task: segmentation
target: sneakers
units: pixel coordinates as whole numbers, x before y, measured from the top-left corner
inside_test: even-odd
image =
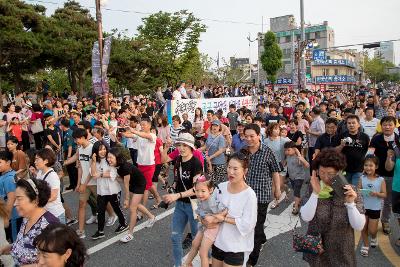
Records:
[[[76,232],[79,238],[81,239],[85,239],[86,238],[85,231],[76,230]]]
[[[106,225],[108,227],[113,226],[117,220],[118,219],[117,216],[112,216],[108,218]]]
[[[115,231],[115,233],[120,233],[126,231],[128,229],[128,225],[119,225]]]
[[[97,232],[93,235],[92,234],[92,239],[95,240],[100,239],[105,237],[105,236],[104,232],[95,231]]]
[[[147,220],[145,224],[145,228],[150,228],[154,225],[156,221],[156,219],[155,215],[153,219],[151,219]]]
[[[67,220],[66,224],[67,226],[71,226],[78,223],[78,220],[74,218],[73,219]]]
[[[364,257],[368,257],[369,253],[369,247],[363,246],[362,246],[360,250],[360,254]]]
[[[97,223],[97,217],[96,217],[92,215],[91,216],[86,222],[86,224],[89,224],[87,225]]]
[[[120,241],[124,243],[126,243],[132,240],[133,239],[133,235],[129,233],[128,234],[121,238]]]
[[[370,241],[370,245],[372,248],[376,248],[378,246],[378,242],[377,238],[371,238]]]

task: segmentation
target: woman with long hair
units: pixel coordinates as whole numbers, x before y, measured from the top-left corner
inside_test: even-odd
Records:
[[[194,125],[195,130],[197,133],[201,133],[204,125],[204,120],[203,113],[201,108],[196,108],[195,110],[195,114],[193,122],[193,127]]]
[[[20,178],[27,178],[28,174],[28,168],[29,168],[26,155],[21,149],[20,151],[19,142],[17,138],[11,135],[7,141],[7,150],[13,154],[13,159],[11,164],[12,170],[16,171],[16,175]]]
[[[165,144],[171,137],[170,129],[172,127],[169,125],[167,116],[163,114],[159,114],[156,119],[156,126],[158,134],[157,137],[160,138]]]

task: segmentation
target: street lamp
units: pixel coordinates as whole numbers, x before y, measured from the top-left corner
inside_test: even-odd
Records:
[[[248,35],[247,39],[249,42],[249,75],[250,75],[249,79],[251,80],[251,72],[252,74],[251,67],[251,63],[250,59],[251,51],[251,43],[255,41],[258,41],[258,38],[256,38],[252,40],[251,41],[250,31],[249,33],[249,37]],[[257,60],[257,67],[258,65],[258,58]]]

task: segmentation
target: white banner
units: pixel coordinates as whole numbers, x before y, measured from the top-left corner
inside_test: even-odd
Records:
[[[167,110],[168,118],[171,123],[173,115],[178,115],[182,118],[182,114],[187,113],[190,121],[193,121],[196,108],[201,108],[203,113],[204,119],[208,110],[212,110],[216,113],[220,108],[225,116],[229,111],[229,105],[235,104],[237,109],[240,109],[242,106],[254,111],[258,102],[259,97],[247,96],[245,97],[235,97],[221,98],[199,99],[190,99],[174,100],[168,101],[167,106]]]

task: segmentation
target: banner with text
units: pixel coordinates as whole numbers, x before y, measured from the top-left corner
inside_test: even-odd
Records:
[[[105,38],[103,44],[103,56],[101,65],[100,63],[100,56],[99,45],[97,41],[94,43],[92,51],[92,80],[93,88],[95,95],[100,95],[109,92],[109,86],[108,82],[107,73],[108,65],[110,60],[111,44],[111,36]]]
[[[245,107],[251,110],[255,110],[258,103],[258,97],[248,96],[244,97],[237,97],[221,98],[199,99],[191,99],[173,100],[167,101],[167,111],[168,119],[171,124],[173,115],[178,115],[182,118],[182,114],[187,113],[190,121],[193,121],[196,108],[201,108],[205,119],[207,110],[212,110],[215,112],[220,109],[222,110],[225,116],[229,111],[229,105],[235,104],[237,109]]]

